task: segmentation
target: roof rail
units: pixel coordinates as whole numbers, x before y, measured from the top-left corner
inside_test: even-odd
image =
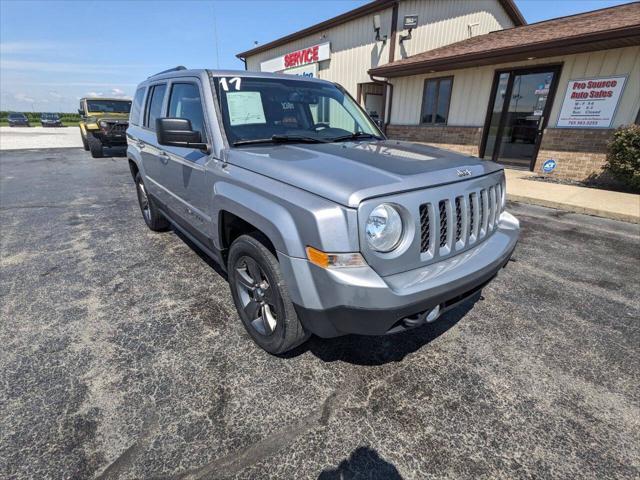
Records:
[[[151,78],[162,74],[171,72],[175,71],[186,70],[186,67],[181,65],[180,66],[176,66],[176,67],[161,71],[148,77],[149,78]]]

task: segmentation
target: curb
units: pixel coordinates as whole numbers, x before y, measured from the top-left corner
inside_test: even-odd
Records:
[[[530,204],[547,207],[570,212],[583,214],[622,221],[635,224],[640,224],[640,216],[621,213],[604,210],[596,209],[547,200],[539,198],[529,197],[511,194],[507,194],[507,200],[511,201]]]

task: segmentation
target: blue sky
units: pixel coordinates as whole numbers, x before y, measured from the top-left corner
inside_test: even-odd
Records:
[[[306,0],[272,1],[268,0],[188,1],[34,1],[0,0],[0,109],[26,111],[75,111],[78,98],[88,94],[99,94],[113,96],[131,96],[137,83],[152,73],[180,64],[193,68],[200,67],[242,69],[243,65],[234,55],[252,47],[254,41],[264,43],[364,4],[367,0]],[[628,2],[624,0],[515,0],[529,23]]]

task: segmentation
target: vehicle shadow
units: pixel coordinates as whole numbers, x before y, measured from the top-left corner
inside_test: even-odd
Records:
[[[172,230],[176,235],[179,238],[195,253],[208,265],[219,275],[226,281],[228,281],[228,277],[226,273],[220,265],[216,261],[212,259],[202,250],[180,231],[176,228],[172,228]]]
[[[436,321],[404,332],[383,336],[349,335],[335,338],[325,339],[313,336],[310,340],[295,349],[280,356],[286,358],[294,358],[307,352],[311,353],[325,362],[341,361],[362,366],[378,366],[388,363],[401,361],[408,355],[420,349],[446,332],[456,324],[472,309],[476,302],[482,299],[481,293],[480,292],[446,313]]]
[[[103,154],[104,157],[126,157],[127,151],[127,147],[125,146],[123,147],[104,147]]]
[[[480,291],[471,297],[443,315],[437,321],[404,332],[383,336],[349,335],[327,339],[313,336],[306,342],[294,349],[279,355],[282,359],[291,359],[309,352],[325,362],[341,361],[357,365],[368,366],[377,366],[393,362],[400,362],[408,355],[416,351],[445,333],[462,319],[473,307],[475,303],[483,299]],[[219,264],[212,259],[194,243],[177,229],[173,229],[174,233],[209,266],[227,282],[229,277]]]
[[[379,455],[377,451],[369,447],[359,447],[350,455],[348,459],[343,460],[335,469],[326,469],[322,471],[318,477],[318,480],[342,480],[369,479],[402,480],[402,477],[396,467],[391,463],[385,460]]]

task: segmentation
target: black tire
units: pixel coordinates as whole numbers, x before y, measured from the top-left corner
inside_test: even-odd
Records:
[[[97,138],[90,134],[87,134],[87,141],[89,149],[93,158],[103,158],[103,146],[101,141]]]
[[[276,355],[291,350],[311,337],[304,329],[298,318],[291,300],[277,260],[273,253],[265,246],[268,242],[260,233],[249,235],[242,235],[234,241],[230,248],[228,262],[228,272],[229,282],[234,302],[243,325],[256,344],[269,353]],[[259,272],[262,295],[251,292],[244,286],[256,276],[251,274],[250,259],[259,267]],[[261,301],[253,300],[259,297],[269,309],[267,313],[260,307]],[[274,326],[268,327],[267,317],[274,322]],[[251,316],[250,311],[255,311],[256,319]]]
[[[154,204],[152,199],[147,195],[147,191],[140,174],[138,172],[135,177],[136,190],[140,208],[145,222],[152,231],[160,232],[168,230],[170,225],[167,219],[162,215]]]

